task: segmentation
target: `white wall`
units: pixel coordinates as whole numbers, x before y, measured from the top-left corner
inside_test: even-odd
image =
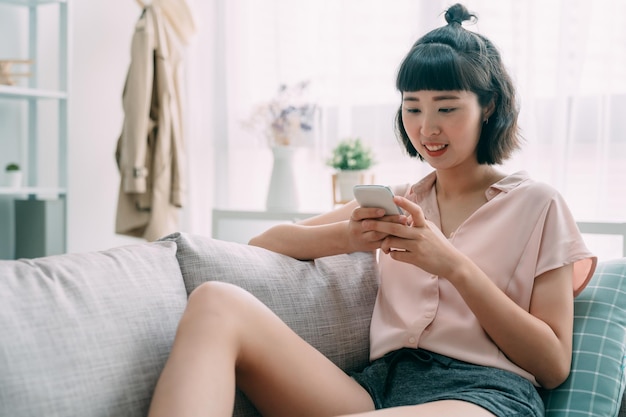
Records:
[[[70,112],[68,209],[68,252],[80,252],[104,249],[142,240],[114,234],[114,229],[119,179],[114,154],[123,119],[121,100],[123,86],[130,59],[130,45],[135,23],[142,11],[134,0],[115,1],[101,0],[78,1],[72,1],[72,49]],[[212,1],[202,1],[194,8],[200,30],[189,47],[190,75],[189,80],[194,82],[194,91],[202,90],[207,93],[194,99],[194,107],[187,110],[190,154],[207,155],[200,158],[208,164],[189,163],[190,176],[203,179],[200,183],[196,180],[191,184],[195,188],[201,187],[202,191],[193,194],[192,201],[199,212],[210,213],[213,180],[211,141],[211,96],[212,68],[207,60],[208,53],[197,54],[198,49],[213,47],[209,35]],[[191,215],[183,212],[183,229],[210,234],[210,216]]]
[[[70,76],[69,128],[68,203],[68,251],[75,252],[102,249],[135,241],[131,238],[126,238],[114,235],[115,210],[119,177],[115,163],[114,154],[123,119],[121,100],[122,89],[130,59],[130,42],[135,22],[141,11],[135,2],[130,0],[112,3],[105,0],[71,2],[72,42]]]

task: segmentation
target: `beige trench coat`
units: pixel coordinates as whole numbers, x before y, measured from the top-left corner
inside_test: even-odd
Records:
[[[175,34],[158,7],[148,5],[136,25],[131,46],[131,61],[123,92],[124,123],[116,151],[116,159],[121,176],[115,229],[115,233],[144,238],[151,241],[179,230],[180,210],[185,199],[184,161],[185,153],[183,138],[181,100],[182,42]]]

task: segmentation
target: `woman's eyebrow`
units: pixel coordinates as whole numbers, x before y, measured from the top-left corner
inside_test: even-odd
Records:
[[[434,102],[435,101],[448,100],[456,100],[460,99],[460,97],[456,95],[448,94],[446,95],[442,95],[433,97]]]
[[[451,94],[445,94],[443,95],[439,95],[432,98],[433,101],[452,100],[457,100],[461,98],[457,95]],[[403,101],[414,101],[418,102],[421,100],[417,97],[413,96],[405,96],[404,98],[403,96]]]

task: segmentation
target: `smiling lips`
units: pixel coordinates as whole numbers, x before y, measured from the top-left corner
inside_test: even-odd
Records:
[[[444,153],[447,148],[448,145],[444,144],[423,144],[424,147],[430,156],[439,156]]]

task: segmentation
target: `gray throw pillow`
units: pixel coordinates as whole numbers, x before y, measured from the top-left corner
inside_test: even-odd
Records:
[[[374,253],[364,252],[320,258],[313,261],[301,261],[257,247],[187,234],[173,234],[163,239],[176,241],[178,248],[177,255],[188,294],[205,281],[214,280],[232,283],[248,290],[268,306],[297,333],[344,370],[349,371],[363,367],[369,360],[369,326],[378,284],[378,268]],[[257,414],[238,392],[235,416],[253,416]]]
[[[31,260],[0,261],[0,415],[15,417],[37,416],[58,417],[76,416],[93,417],[145,416],[158,378],[169,353],[178,322],[186,304],[186,293],[175,255],[176,247],[170,241],[126,246],[100,252],[61,255]]]

